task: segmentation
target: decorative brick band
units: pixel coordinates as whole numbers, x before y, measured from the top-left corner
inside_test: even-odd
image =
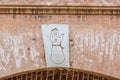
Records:
[[[0,79],[1,80],[119,80],[119,79],[104,75],[101,74],[88,71],[80,70],[81,69],[66,68],[43,68],[45,69],[40,69],[36,70],[28,71],[16,74],[8,76],[5,77]]]
[[[22,15],[20,14],[29,15],[37,15],[35,14],[45,15],[49,14],[50,15],[120,15],[120,7],[118,6],[100,6],[102,7],[98,6],[100,7],[94,6],[40,6],[30,5],[32,6],[28,5],[24,6],[26,5],[21,6],[23,5],[2,5],[4,6],[0,6],[0,14],[17,14]]]

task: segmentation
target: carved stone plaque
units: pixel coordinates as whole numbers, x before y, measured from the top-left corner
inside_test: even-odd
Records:
[[[46,59],[47,67],[69,67],[69,32],[68,25],[66,24],[43,24],[42,26],[42,30],[44,45],[45,55]]]

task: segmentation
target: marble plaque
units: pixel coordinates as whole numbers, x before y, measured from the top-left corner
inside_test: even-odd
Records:
[[[44,45],[45,55],[46,59],[47,67],[69,67],[69,28],[67,24],[43,24],[42,26],[42,30]]]

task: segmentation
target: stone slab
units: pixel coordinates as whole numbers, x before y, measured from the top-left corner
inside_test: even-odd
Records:
[[[68,25],[66,24],[43,24],[42,26],[42,30],[44,43],[44,47],[46,59],[47,67],[69,67],[69,34]]]

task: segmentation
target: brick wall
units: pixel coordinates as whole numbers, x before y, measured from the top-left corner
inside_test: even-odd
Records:
[[[43,40],[41,32],[41,24],[68,24],[70,28],[70,67],[75,68],[87,70],[101,73],[120,78],[120,27],[120,16],[118,15],[0,15],[0,77],[10,74],[11,74],[24,71],[33,69],[37,69],[46,67],[45,59],[45,55],[43,46]]]

